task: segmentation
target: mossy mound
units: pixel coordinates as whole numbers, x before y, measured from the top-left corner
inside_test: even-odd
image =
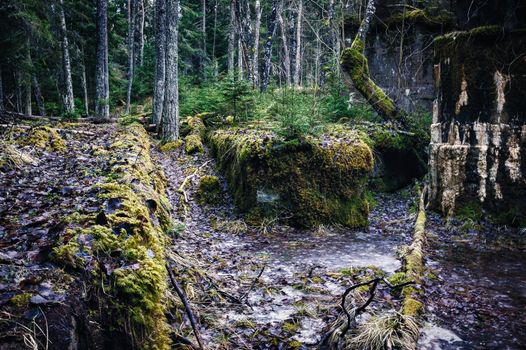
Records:
[[[197,198],[201,204],[210,204],[212,205],[221,203],[222,199],[222,191],[221,184],[217,176],[211,176],[208,175],[201,177],[199,185],[197,191]]]
[[[35,147],[44,150],[65,153],[67,150],[66,143],[57,131],[52,128],[48,126],[41,126],[30,129],[26,137],[22,138],[20,141],[20,145],[26,145]]]
[[[165,195],[165,179],[152,162],[150,154],[150,141],[144,128],[137,124],[132,124],[117,133],[116,137],[107,154],[103,154],[109,164],[112,176],[94,185],[94,190],[101,204],[97,217],[71,218],[74,222],[62,237],[53,251],[54,260],[68,267],[82,271],[82,275],[92,278],[93,292],[98,304],[97,308],[105,309],[101,317],[102,326],[114,336],[106,342],[113,348],[170,349],[170,329],[165,316],[167,309],[167,278],[164,247],[167,239],[164,231],[171,227],[171,206]]]
[[[184,143],[183,141],[179,139],[179,140],[172,141],[164,143],[159,146],[159,150],[162,152],[170,152],[178,150]]]
[[[204,151],[203,139],[205,135],[206,127],[204,123],[202,118],[208,114],[199,115],[188,117],[183,120],[181,124],[181,135],[184,136],[185,146],[185,151],[189,154],[199,153],[203,153]]]
[[[250,223],[256,224],[269,217],[278,217],[295,226],[312,227],[322,224],[340,224],[350,227],[359,227],[368,225],[369,206],[364,192],[373,164],[372,152],[359,133],[350,131],[338,136],[324,135],[316,138],[308,137],[302,140],[285,142],[272,132],[259,129],[229,128],[216,130],[210,133],[209,142],[213,153],[217,159],[221,170],[225,175],[236,205]]]

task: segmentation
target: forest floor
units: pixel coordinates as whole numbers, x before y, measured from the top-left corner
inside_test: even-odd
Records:
[[[154,158],[163,169],[168,181],[167,194],[175,209],[176,224],[169,233],[172,237],[167,257],[196,314],[203,341],[212,349],[314,348],[342,311],[339,306],[343,291],[352,284],[380,275],[390,276],[401,267],[396,250],[412,241],[415,197],[411,190],[376,195],[368,229],[358,230],[321,226],[311,230],[299,230],[270,221],[258,227],[248,226],[235,212],[225,182],[217,173],[214,161],[207,151],[199,155],[187,155],[182,148],[167,153],[152,148]],[[60,132],[68,147],[65,153],[48,150],[33,152],[34,162],[22,164],[11,170],[2,169],[0,183],[0,305],[4,321],[12,310],[13,297],[23,292],[33,294],[23,315],[26,320],[47,316],[50,332],[64,332],[63,316],[79,311],[67,309],[77,301],[82,302],[82,288],[64,288],[73,282],[48,257],[64,230],[64,219],[76,213],[94,214],[100,206],[91,187],[108,176],[108,166],[97,154],[97,150],[109,148],[118,125],[75,125],[74,130],[88,133]],[[447,222],[431,213],[428,222],[429,239],[428,276],[425,280],[426,319],[419,349],[494,348],[518,349],[526,343],[523,330],[526,325],[523,318],[526,304],[525,274],[526,261],[522,252],[497,240],[503,234],[514,237],[511,229],[484,224],[468,226],[460,222]],[[218,175],[223,186],[224,202],[218,206],[201,205],[196,194],[200,178],[205,175]],[[374,314],[396,312],[400,307],[399,297],[381,288],[361,322]],[[173,321],[174,332],[192,340],[192,331],[188,322],[180,323]],[[6,333],[0,339],[0,344],[20,333]],[[17,131],[14,137],[19,137],[24,131]]]

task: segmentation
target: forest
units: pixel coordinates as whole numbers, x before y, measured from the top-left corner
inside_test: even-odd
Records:
[[[0,0],[0,350],[31,349],[287,349],[350,350],[523,349],[526,345],[526,31],[526,0]]]

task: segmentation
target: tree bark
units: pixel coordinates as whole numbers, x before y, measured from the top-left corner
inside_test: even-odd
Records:
[[[234,63],[235,51],[234,47],[235,43],[236,25],[235,26],[236,21],[235,16],[235,0],[231,0],[230,9],[230,22],[229,27],[228,50],[228,74],[234,75]]]
[[[2,112],[5,110],[4,97],[3,81],[2,76],[2,68],[0,65],[0,112]]]
[[[35,98],[35,99],[39,113],[42,116],[46,116],[44,101],[41,91],[37,76],[34,72],[32,76],[33,87]]]
[[[64,100],[64,105],[66,113],[71,113],[75,110],[74,102],[73,85],[72,80],[71,63],[69,51],[69,44],[67,34],[67,30],[65,18],[64,5],[64,0],[59,0],[59,9],[60,25],[62,36],[62,42],[64,78],[65,87]]]
[[[144,38],[145,16],[145,10],[146,12],[145,5],[145,0],[140,0],[140,11],[139,32],[139,67],[142,67],[144,64],[144,42],[145,44]]]
[[[300,87],[301,69],[301,59],[302,55],[301,50],[302,28],[303,14],[303,0],[299,0],[298,7],[297,15],[296,32],[296,38],[295,45],[296,43],[295,54],[295,58],[293,78],[294,84],[296,87]]]
[[[16,107],[15,105],[16,112],[21,113],[23,113],[22,106],[22,84],[20,70],[19,68],[15,68],[14,77],[16,87],[15,94],[15,101]]]
[[[290,52],[287,39],[287,26],[283,18],[282,11],[278,11],[277,15],[279,24],[281,28],[280,32],[281,32],[282,43],[283,49],[283,63],[286,81],[287,87],[291,87],[292,83],[291,76],[291,69]]]
[[[202,43],[201,64],[200,62],[201,75],[204,80],[205,76],[205,68],[207,60],[207,42],[206,27],[207,23],[206,8],[207,4],[206,0],[201,0],[202,10],[202,18],[201,29]]]
[[[107,21],[107,0],[97,0],[97,44],[96,57],[97,61],[96,66],[96,105],[95,110],[96,114],[95,118],[100,121],[104,121],[109,119],[109,80],[108,57],[108,44]]]
[[[345,81],[348,86],[353,85],[371,105],[379,115],[385,119],[398,121],[404,124],[405,116],[405,112],[399,109],[391,98],[371,79],[367,59],[365,56],[365,39],[372,19],[376,10],[374,0],[369,0],[361,25],[351,46],[343,50],[341,61],[341,66]]]
[[[270,75],[271,62],[272,54],[272,49],[276,28],[277,17],[278,5],[277,0],[272,0],[272,7],[268,22],[268,35],[267,40],[265,46],[265,53],[263,63],[263,73],[261,85],[261,92],[264,93],[267,91]]]
[[[238,68],[238,73],[239,79],[243,79],[244,75],[243,66],[243,54],[242,43],[242,39],[241,35],[238,35],[238,40],[237,44],[238,50],[238,60],[237,64]]]
[[[164,141],[171,141],[179,138],[179,105],[178,82],[178,33],[179,11],[179,0],[167,0],[167,18],[166,55],[166,71],[165,102],[162,120],[161,135]]]
[[[154,90],[153,113],[153,122],[159,129],[163,112],[165,92],[166,72],[166,0],[156,0],[155,6],[156,18],[156,22],[155,26],[156,34],[155,42],[156,46],[156,56],[155,79]]]
[[[255,3],[256,20],[255,21],[254,29],[253,48],[252,47],[253,57],[252,67],[253,75],[253,81],[254,87],[259,86],[259,43],[260,37],[261,19],[262,13],[260,0],[256,0]]]
[[[84,107],[85,111],[85,115],[88,116],[89,114],[89,101],[87,85],[86,70],[85,64],[84,61],[84,50],[83,47],[80,53],[80,61],[81,77],[80,75],[81,80],[81,84],[83,92]]]
[[[135,56],[134,52],[135,48],[135,27],[137,7],[137,0],[128,0],[128,75],[127,92],[126,99],[125,114],[130,114],[131,96],[133,84]]]
[[[23,113],[28,115],[32,115],[32,103],[31,96],[32,92],[31,75],[27,70],[23,75],[24,78],[23,83],[23,108],[24,106]],[[32,70],[33,66],[31,57],[30,42],[28,38],[26,52],[27,58],[26,63]]]

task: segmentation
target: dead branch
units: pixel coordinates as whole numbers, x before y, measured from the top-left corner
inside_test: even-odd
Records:
[[[206,166],[207,164],[211,162],[211,160],[210,160],[206,162],[205,162],[190,175],[185,178],[177,190],[180,193],[183,200],[183,206],[186,216],[187,210],[188,205],[189,207],[189,202],[187,192],[186,194],[185,188],[190,180],[198,174],[200,170]]]
[[[242,301],[243,301],[243,299],[247,298],[249,294],[252,290],[264,271],[267,266],[267,264],[264,264],[256,278],[253,281],[248,289],[239,299]]]
[[[197,327],[197,323],[194,315],[192,311],[188,300],[179,284],[175,278],[172,274],[172,270],[167,263],[166,266],[171,283],[182,302],[185,308],[185,310],[190,321],[193,332],[199,345],[198,349],[205,349],[202,343],[201,337]]]

